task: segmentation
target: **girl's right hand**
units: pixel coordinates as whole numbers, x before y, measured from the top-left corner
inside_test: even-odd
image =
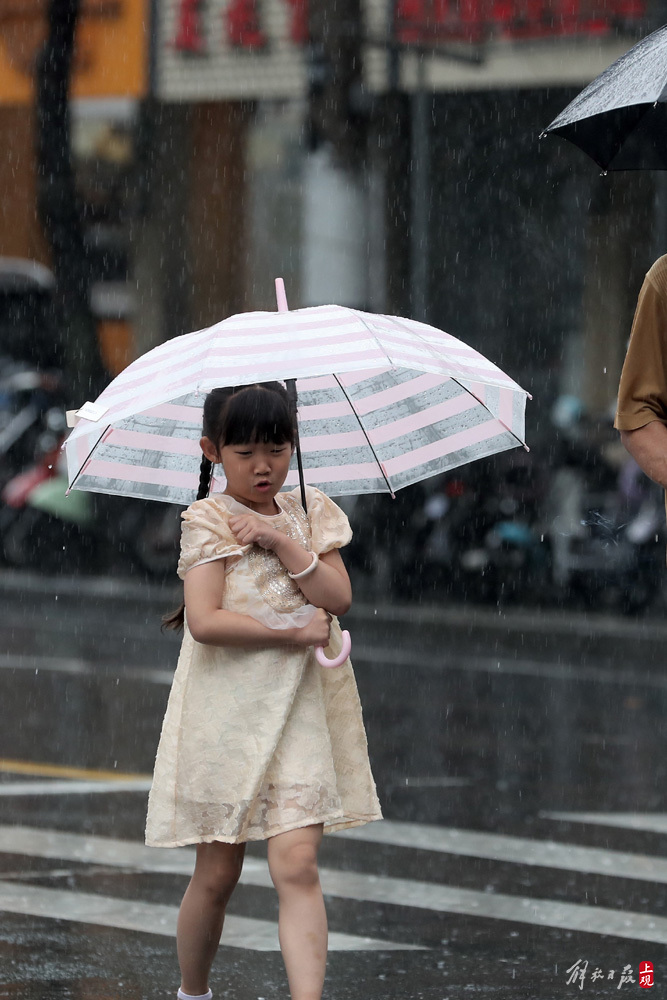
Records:
[[[323,609],[318,608],[310,621],[304,626],[295,630],[295,640],[298,645],[309,646],[320,646],[324,647],[328,646],[330,638],[330,631],[332,618],[330,614]]]

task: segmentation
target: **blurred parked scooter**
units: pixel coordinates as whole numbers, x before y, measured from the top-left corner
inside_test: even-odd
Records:
[[[36,441],[32,463],[18,472],[4,486],[0,495],[0,535],[4,560],[13,567],[32,569],[47,573],[82,569],[95,553],[87,532],[93,520],[92,502],[87,495],[77,496],[71,504],[65,502],[66,477],[62,473],[62,457],[61,448],[66,432],[65,414],[63,408],[52,408],[45,414],[44,425]]]
[[[435,600],[459,594],[458,563],[460,547],[465,535],[475,494],[470,468],[444,474],[400,492],[397,496],[402,501],[399,509],[394,501],[386,509],[391,518],[384,530],[387,536],[386,549],[391,561],[390,580],[391,593],[398,599],[411,600]]]
[[[54,276],[49,269],[34,261],[20,258],[0,256],[0,358],[23,365],[32,370],[60,369],[62,365],[53,308]]]
[[[51,425],[64,422],[63,409],[63,382],[61,373],[56,370],[42,371],[24,362],[17,362],[3,357],[0,362],[0,484],[4,483],[14,475],[33,462],[36,450],[40,448],[40,438],[45,432],[52,435]]]
[[[99,573],[112,572],[116,569],[146,574],[155,578],[169,577],[175,572],[180,540],[180,508],[173,505],[90,493],[74,490],[66,494],[68,483],[64,456],[60,449],[63,433],[55,452],[45,450],[37,454],[33,466],[19,474],[4,487],[1,496],[4,506],[0,513],[0,526],[5,560],[14,567],[33,569],[48,573],[78,572]]]
[[[618,609],[629,614],[645,608],[660,591],[664,557],[664,504],[661,490],[647,478],[620,445],[609,421],[591,422],[568,396],[558,400],[553,415],[560,439],[560,453],[551,486],[546,531],[550,543],[553,585],[556,599],[564,604],[581,603]],[[569,402],[569,418],[564,419]]]
[[[472,542],[461,549],[460,560],[467,596],[486,601],[519,601],[533,603],[544,597],[544,585],[548,570],[548,554],[540,524],[544,487],[543,470],[532,455],[525,452],[502,453],[490,462],[486,480],[473,517],[477,530]]]

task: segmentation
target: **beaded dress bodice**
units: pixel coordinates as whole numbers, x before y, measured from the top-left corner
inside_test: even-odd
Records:
[[[306,605],[307,601],[297,583],[289,577],[287,571],[276,554],[257,545],[253,545],[248,553],[248,563],[261,597],[275,610],[281,612],[291,612]],[[277,528],[296,541],[306,550],[311,551],[311,532],[307,517],[300,503],[289,495],[281,498],[281,513],[270,518]]]

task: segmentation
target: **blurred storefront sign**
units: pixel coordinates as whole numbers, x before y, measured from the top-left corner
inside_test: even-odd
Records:
[[[479,44],[492,39],[517,40],[558,37],[589,36],[599,37],[635,23],[646,14],[644,0],[529,0],[437,0],[397,0],[394,9],[394,28],[396,41],[406,44],[430,44],[457,41]]]
[[[157,94],[163,100],[223,100],[265,98],[295,98],[305,95],[307,87],[307,0],[241,0],[163,0],[157,11]]]
[[[82,0],[80,19],[77,31],[72,91],[75,98],[140,98],[146,93],[147,83],[149,0]],[[48,0],[0,0],[0,104],[29,104],[33,97],[33,77],[35,60],[46,37]]]
[[[402,52],[401,84],[412,89],[414,50],[434,50],[447,45],[449,58],[441,59],[442,52],[429,59],[429,86],[442,89],[572,82],[584,80],[597,71],[590,58],[604,66],[628,47],[620,35],[639,31],[646,16],[647,0],[360,0],[366,39],[364,62],[367,86],[375,92],[388,88],[388,53],[393,46]],[[157,94],[164,100],[209,100],[287,98],[305,96],[308,83],[308,38],[309,0],[166,0],[158,6]],[[474,46],[484,48],[483,67],[466,64],[464,50]],[[452,46],[459,47],[462,59],[452,58]],[[558,41],[546,54],[544,41]]]

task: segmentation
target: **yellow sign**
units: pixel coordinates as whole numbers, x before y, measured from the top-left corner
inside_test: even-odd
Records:
[[[149,0],[82,0],[76,34],[71,96],[78,98],[141,97],[146,93],[149,34]],[[50,0],[0,0],[0,104],[25,104],[32,101],[34,73],[37,58],[47,36],[47,13]]]

